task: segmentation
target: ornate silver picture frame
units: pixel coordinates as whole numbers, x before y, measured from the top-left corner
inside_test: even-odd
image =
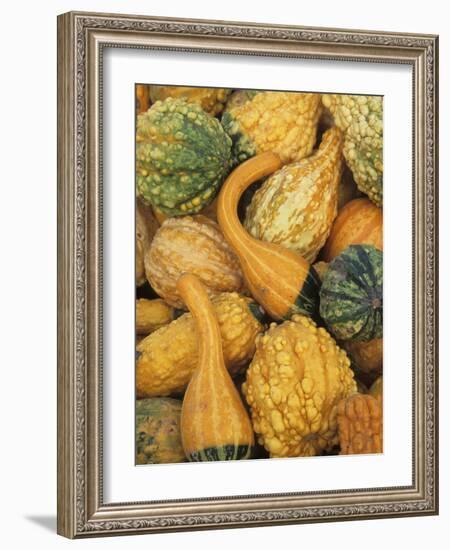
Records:
[[[69,12],[58,17],[58,533],[70,538],[215,528],[247,527],[312,522],[438,514],[438,274],[438,138],[438,36],[244,23]],[[412,238],[413,261],[412,396],[412,485],[290,493],[164,500],[152,499],[151,489],[145,502],[105,502],[103,462],[103,285],[103,254],[102,191],[103,187],[102,118],[103,55],[106,48],[138,48],[147,51],[193,52],[199,54],[242,54],[280,58],[401,64],[412,67],[412,176]]]

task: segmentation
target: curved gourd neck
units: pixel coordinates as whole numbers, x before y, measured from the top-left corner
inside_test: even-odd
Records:
[[[189,273],[185,273],[178,279],[177,286],[178,292],[194,318],[198,335],[198,341],[199,345],[198,354],[198,366],[204,366],[205,364],[216,365],[223,364],[222,340],[220,331],[213,307],[206,290],[204,286],[196,276]]]
[[[239,201],[244,191],[253,183],[266,176],[271,174],[280,168],[282,164],[280,159],[275,153],[269,152],[265,152],[252,158],[243,163],[232,172],[223,185],[218,199],[217,210],[217,219],[225,237],[234,249],[238,256],[245,254],[245,248],[248,246],[254,246],[258,241],[250,236],[242,226],[237,214],[237,209]]]

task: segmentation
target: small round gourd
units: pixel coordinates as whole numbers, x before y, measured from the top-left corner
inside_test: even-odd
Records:
[[[218,225],[210,219],[200,215],[167,219],[159,229],[145,255],[145,268],[147,279],[154,290],[169,304],[178,308],[185,308],[176,288],[178,278],[183,273],[188,272],[197,275],[206,286],[211,296],[221,292],[229,292],[241,290],[243,283],[243,277],[238,258],[225,239]]]
[[[320,291],[320,314],[329,329],[338,340],[347,340],[368,341],[382,337],[383,331],[383,253],[371,245],[351,245],[331,262],[325,274]]]
[[[177,216],[196,213],[213,200],[231,167],[231,140],[226,134],[217,119],[208,114],[197,104],[188,102],[184,99],[174,99],[169,97],[162,102],[158,101],[147,111],[138,116],[136,140],[136,164],[137,190],[141,199],[156,209],[170,216]]]

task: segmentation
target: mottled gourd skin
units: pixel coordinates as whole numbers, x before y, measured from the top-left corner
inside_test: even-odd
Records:
[[[194,320],[190,313],[186,313],[177,319],[155,331],[137,345],[136,380],[138,397],[162,396],[182,392],[188,383],[197,364],[198,354],[197,334]],[[222,336],[222,344],[225,363],[229,372],[233,375],[249,362],[255,352],[255,339],[263,330],[261,310],[255,302],[236,293],[224,293],[211,298]]]
[[[365,96],[325,94],[322,97],[323,104],[329,109],[333,116],[335,124],[343,131],[345,136],[344,151],[344,156],[352,172],[358,188],[364,193],[378,206],[382,206],[383,198],[383,98],[376,96]]]
[[[177,86],[158,86],[152,85],[150,88],[150,95],[152,102],[165,99],[169,97],[176,98],[184,98],[191,103],[196,103],[201,106],[204,111],[211,115],[216,116],[221,114],[225,106],[227,100],[231,92],[229,89],[213,88],[201,88]]]
[[[180,429],[181,401],[169,398],[153,398],[153,399],[136,400],[136,464],[178,463],[187,461],[182,445]]]
[[[136,264],[135,268],[136,286],[138,287],[142,285],[146,282],[144,260],[145,252],[152,240],[159,226],[159,225],[153,214],[152,209],[144,205],[140,201],[136,200],[136,249],[135,260]]]
[[[337,417],[338,421],[339,441],[341,449],[340,454],[345,455],[356,454],[379,453],[383,453],[383,427],[382,410],[380,402],[372,396],[367,394],[355,394],[343,400],[339,403]]]
[[[319,328],[307,317],[296,315],[290,320],[278,325],[272,324],[269,330],[257,339],[257,349],[251,364],[247,371],[247,377],[243,390],[251,410],[253,427],[258,436],[258,440],[269,452],[271,457],[314,456],[331,449],[338,443],[336,414],[338,401],[357,391],[347,354],[338,347],[333,339],[324,328]]]
[[[377,338],[366,342],[362,341],[349,340],[343,343],[343,345],[353,362],[360,371],[374,375],[381,373],[383,365],[383,338]]]
[[[383,332],[383,253],[372,245],[351,245],[332,261],[324,277],[320,291],[320,314],[329,329],[338,340],[353,340],[367,342],[374,339],[382,338]]]
[[[152,287],[166,302],[177,308],[186,309],[176,289],[176,283],[181,274],[187,272],[197,275],[206,286],[210,296],[222,292],[241,291],[243,284],[243,277],[238,258],[223,236],[218,224],[201,215],[167,219],[159,229],[145,255],[144,260],[147,279]]]
[[[222,125],[233,141],[233,157],[236,165],[255,155],[267,151],[271,151],[279,155],[284,164],[302,159],[310,154],[316,141],[318,121],[322,108],[319,94],[284,92],[259,92],[243,90],[233,93],[222,116]]]
[[[267,179],[255,194],[246,213],[244,225],[251,235],[260,240],[272,242],[299,253],[309,262],[313,262],[326,241],[337,212],[338,189],[343,165],[342,148],[343,140],[341,131],[335,127],[326,132],[318,150],[314,155],[300,161],[286,165]]]
[[[137,191],[143,201],[154,206],[158,210],[170,216],[176,216],[199,212],[204,206],[212,201],[231,166],[231,141],[224,131],[217,119],[206,113],[196,103],[189,103],[184,99],[169,98],[161,102],[157,102],[146,112],[138,115],[136,142],[136,157]]]

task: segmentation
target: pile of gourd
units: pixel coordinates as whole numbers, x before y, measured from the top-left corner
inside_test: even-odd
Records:
[[[136,333],[136,453],[137,464],[382,452],[383,274],[382,198],[383,170],[382,97],[141,85],[137,86],[136,181]]]

